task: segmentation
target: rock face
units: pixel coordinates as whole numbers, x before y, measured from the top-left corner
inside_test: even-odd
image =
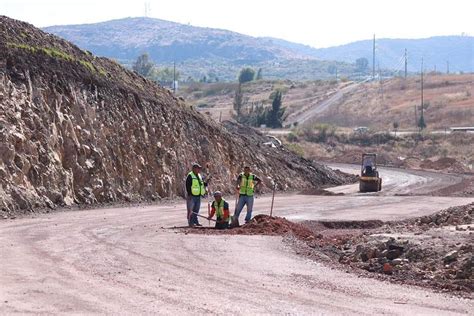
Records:
[[[6,216],[11,213],[29,211],[39,207],[54,207],[62,205],[124,201],[152,200],[184,194],[183,181],[193,160],[209,166],[208,171],[213,177],[213,189],[232,190],[231,182],[245,163],[253,164],[255,173],[263,177],[266,187],[270,187],[273,178],[279,189],[288,190],[344,183],[349,178],[299,157],[282,147],[273,148],[262,145],[263,135],[256,133],[251,139],[210,120],[187,106],[168,91],[107,59],[96,57],[57,37],[43,32],[28,24],[0,16],[0,215]]]

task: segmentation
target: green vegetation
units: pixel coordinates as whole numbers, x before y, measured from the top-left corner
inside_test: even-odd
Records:
[[[272,92],[273,98],[271,107],[265,107],[263,101],[249,103],[247,98],[244,97],[241,84],[239,83],[234,96],[233,107],[236,114],[235,117],[238,122],[247,125],[257,127],[263,125],[265,125],[271,128],[282,128],[283,116],[286,110],[282,106],[282,91],[276,91]]]
[[[367,58],[359,58],[357,59],[356,60],[356,71],[363,73],[365,73],[367,71],[369,62],[368,62]]]
[[[233,104],[233,108],[236,113],[237,122],[238,121],[239,121],[242,115],[242,109],[244,105],[242,89],[240,82],[235,92]]]
[[[25,50],[31,53],[42,53],[47,55],[50,57],[59,59],[64,60],[70,62],[77,62],[90,71],[90,72],[95,73],[98,71],[101,75],[105,76],[107,74],[105,70],[100,67],[96,68],[92,63],[86,60],[78,59],[73,56],[66,53],[62,51],[52,47],[45,47],[33,46],[25,44],[9,42],[7,44],[8,47]]]
[[[296,143],[290,143],[285,145],[289,150],[293,152],[297,155],[301,157],[303,157],[305,152],[303,147],[300,145]]]
[[[248,67],[241,69],[238,79],[239,83],[243,83],[253,81],[255,77],[255,72],[252,68]]]
[[[150,61],[149,56],[146,52],[138,57],[132,68],[133,70],[144,77],[148,78],[151,75],[154,68],[154,63]]]
[[[154,62],[150,59],[148,53],[143,53],[145,54],[140,55],[135,62],[132,67],[133,70],[144,77],[153,81],[163,83],[161,84],[168,83],[172,83],[175,79],[178,80],[180,76],[180,73],[171,68],[165,67],[161,68],[161,69],[156,66]]]
[[[424,119],[424,116],[421,116],[418,122],[418,127],[422,130],[426,128],[427,127],[426,123]]]
[[[283,116],[285,112],[285,108],[282,107],[282,92],[277,90],[272,102],[272,108],[268,112],[266,115],[266,123],[268,127],[277,128],[282,128]]]

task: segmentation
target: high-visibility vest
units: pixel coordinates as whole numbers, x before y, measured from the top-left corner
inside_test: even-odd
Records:
[[[224,208],[225,200],[223,199],[221,199],[220,203],[218,203],[215,201],[213,201],[212,206],[216,211],[216,215],[217,219],[222,219],[226,220],[230,217],[229,216],[228,212],[224,212]]]
[[[239,193],[243,195],[252,196],[253,196],[254,192],[254,176],[253,174],[249,174],[249,175],[247,178],[244,173],[242,173],[240,174],[241,178],[240,189]]]
[[[191,171],[192,172],[189,172],[188,177],[189,175],[192,177],[191,194],[194,196],[201,196],[205,194],[206,193],[204,183],[199,173],[197,176]]]

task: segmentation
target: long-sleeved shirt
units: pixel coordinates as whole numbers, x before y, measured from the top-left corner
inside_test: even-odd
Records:
[[[186,191],[188,196],[191,196],[192,195],[191,191],[192,183],[192,178],[190,174],[189,173],[186,179]],[[207,182],[203,181],[205,187],[207,186]]]
[[[229,209],[229,205],[227,201],[224,201],[223,212],[224,210],[224,218],[217,218],[218,222],[219,220],[223,220],[226,221],[229,217],[230,216]],[[216,211],[216,209],[214,206],[215,203],[212,203],[210,215],[211,219],[213,217]]]

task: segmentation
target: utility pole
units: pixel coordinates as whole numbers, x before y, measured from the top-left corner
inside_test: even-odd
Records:
[[[406,80],[407,77],[407,50],[405,47],[404,61],[405,71],[404,76]]]
[[[380,84],[381,82],[381,74],[380,65],[378,61],[377,66],[379,81]]]
[[[373,72],[372,79],[375,79],[375,35],[374,33],[373,40]]]
[[[424,66],[423,62],[423,58],[422,56],[421,67],[421,108],[420,119],[420,123],[424,123],[424,90],[423,92],[424,86],[423,78],[424,76],[424,71],[423,66]],[[423,124],[419,124],[420,129],[421,131],[424,127]]]
[[[447,66],[447,70],[446,73],[449,74],[450,73],[449,66],[449,61],[446,62]]]

